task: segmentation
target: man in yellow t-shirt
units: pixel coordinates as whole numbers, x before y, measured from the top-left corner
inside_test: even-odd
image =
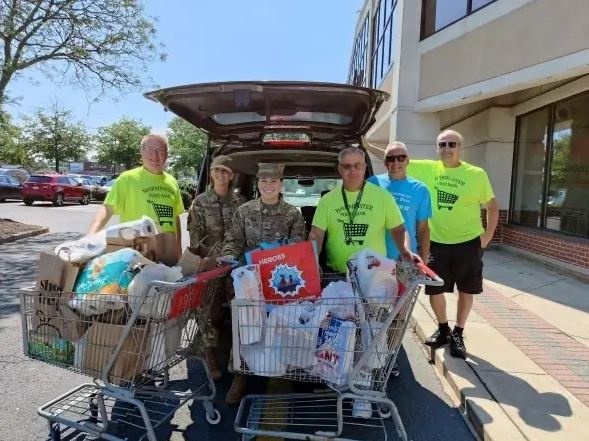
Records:
[[[386,256],[385,231],[389,231],[403,258],[410,259],[416,257],[408,249],[405,243],[405,230],[401,213],[394,199],[388,192],[373,184],[364,181],[366,169],[365,153],[357,147],[345,148],[340,154],[338,168],[343,184],[335,188],[320,199],[313,219],[309,239],[316,241],[319,251],[321,250],[326,232],[328,233],[326,247],[328,264],[333,270],[343,273],[347,271],[346,263],[352,255],[363,249],[370,249]]]
[[[177,248],[179,255],[181,247],[181,233],[179,217],[184,211],[182,199],[178,184],[175,178],[164,171],[168,155],[168,141],[164,135],[154,134],[149,134],[142,139],[140,151],[142,162],[141,166],[123,173],[118,177],[98,212],[88,234],[93,234],[103,229],[113,214],[118,215],[122,223],[138,219],[145,215],[153,219],[162,232],[172,232],[176,234]]]
[[[498,220],[499,209],[489,179],[484,170],[461,160],[463,141],[462,134],[452,130],[445,130],[437,137],[437,152],[440,160],[412,160],[408,167],[407,171],[410,176],[421,181],[427,186],[431,196],[433,216],[429,221],[431,243],[430,250],[431,259],[430,266],[445,282],[443,286],[426,286],[425,292],[430,296],[430,303],[437,319],[439,328],[431,337],[426,340],[426,344],[435,348],[450,344],[451,356],[466,358],[466,351],[462,333],[473,303],[473,295],[482,292],[483,251],[492,239]],[[456,325],[452,333],[449,328],[446,312],[445,292],[453,292],[455,285],[459,292]],[[486,208],[486,229],[482,227],[481,206]]]

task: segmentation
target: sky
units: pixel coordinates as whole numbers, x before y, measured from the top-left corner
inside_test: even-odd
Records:
[[[164,44],[168,60],[151,66],[148,74],[157,86],[164,87],[203,82],[241,80],[296,80],[346,82],[358,10],[362,7],[363,0],[209,0],[145,0],[147,14],[157,17],[158,40]],[[84,123],[92,131],[127,116],[139,120],[156,131],[163,131],[173,115],[163,111],[161,105],[147,100],[139,93],[131,93],[115,101],[109,97],[91,104],[83,91],[50,82],[35,71],[30,71],[9,86],[8,94],[13,98],[18,98],[18,103],[9,108],[16,119],[25,114],[31,114],[40,107],[49,107],[53,101],[70,110],[76,119]]]

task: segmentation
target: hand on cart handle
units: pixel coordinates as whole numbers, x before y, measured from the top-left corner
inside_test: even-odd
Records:
[[[407,250],[403,252],[401,252],[401,258],[406,261],[409,262],[413,263],[415,265],[423,264],[423,262],[420,256]]]
[[[416,265],[419,270],[436,284],[442,285],[444,282],[442,278],[440,277],[431,269],[424,263],[421,261]]]
[[[218,267],[219,266],[230,265],[235,267],[239,265],[239,261],[233,256],[231,255],[227,255],[225,256],[220,256],[216,258]]]

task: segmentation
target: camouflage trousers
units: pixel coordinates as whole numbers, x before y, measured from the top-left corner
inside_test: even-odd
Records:
[[[234,296],[234,291],[231,277],[227,276],[220,284],[213,297],[208,319],[206,323],[204,331],[201,335],[202,337],[201,344],[204,351],[209,351],[217,348],[218,344],[219,334],[225,325],[227,318],[230,318],[230,310],[229,305]]]

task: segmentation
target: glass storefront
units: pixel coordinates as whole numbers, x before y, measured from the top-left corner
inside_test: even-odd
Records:
[[[589,92],[581,95],[562,101],[518,118],[518,136],[516,146],[516,160],[511,215],[511,222],[518,224],[543,228],[577,236],[589,237]]]

